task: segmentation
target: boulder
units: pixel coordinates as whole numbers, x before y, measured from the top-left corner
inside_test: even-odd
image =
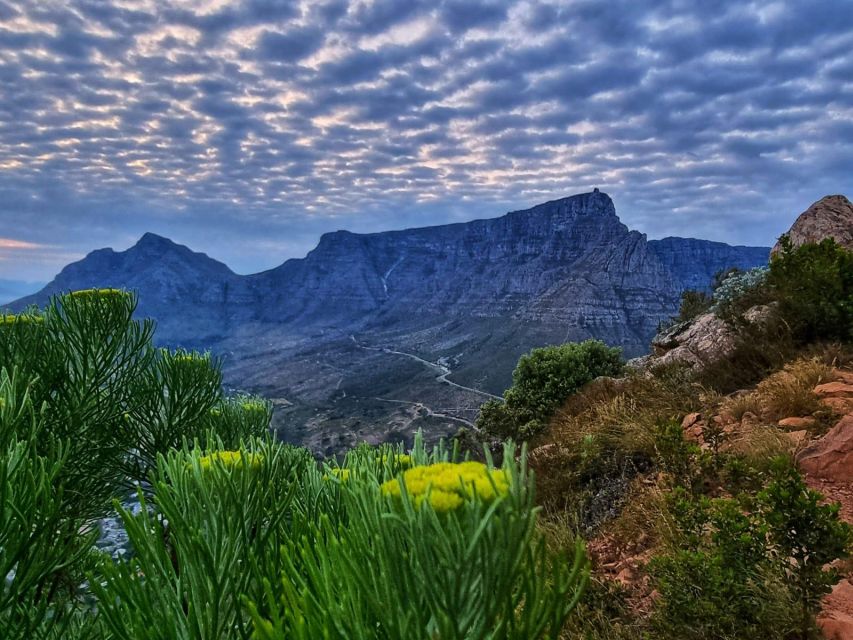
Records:
[[[842,381],[835,381],[819,385],[815,387],[814,392],[817,396],[822,398],[835,397],[853,397],[853,384]]]
[[[650,363],[654,366],[674,364],[686,364],[693,368],[699,368],[703,365],[727,357],[735,348],[735,333],[732,327],[711,311],[699,316],[692,321],[675,325],[654,338],[651,346],[656,357]]]
[[[835,482],[853,482],[853,415],[846,415],[828,432],[821,438],[802,450],[797,456],[797,461],[802,471],[810,475]]]
[[[804,417],[789,417],[778,421],[778,426],[781,428],[794,431],[812,428],[817,422],[816,418],[809,416]]]
[[[795,247],[807,243],[819,242],[827,238],[833,238],[838,244],[853,251],[853,205],[844,195],[829,195],[814,203],[798,217],[787,234]],[[781,246],[778,242],[772,251],[773,255],[781,250]]]
[[[850,640],[853,636],[853,585],[846,578],[834,586],[831,593],[824,600],[822,610],[817,619],[817,623],[827,640]]]

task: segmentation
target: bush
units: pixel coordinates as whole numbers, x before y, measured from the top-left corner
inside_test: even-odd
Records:
[[[682,294],[678,315],[674,319],[675,324],[691,320],[707,311],[711,308],[713,301],[712,297],[704,291],[694,290],[685,290]]]
[[[539,433],[545,428],[556,410],[568,397],[590,381],[601,376],[617,376],[623,371],[620,349],[608,347],[600,341],[589,340],[581,343],[573,343],[534,349],[520,359],[513,373],[513,384],[504,394],[504,401],[490,401],[483,405],[476,426],[484,433],[492,437],[526,440]]]
[[[797,247],[792,246],[789,238],[783,236],[780,240],[783,250],[771,259],[768,281],[773,296],[779,303],[779,311],[791,327],[794,334],[801,342],[806,343],[821,339],[848,341],[853,340],[853,252],[845,249],[829,238],[817,244],[807,244]]]
[[[671,637],[688,638],[812,638],[815,631],[814,621],[821,598],[838,578],[834,570],[824,568],[831,562],[848,554],[851,537],[851,527],[838,519],[838,505],[820,505],[821,495],[808,489],[789,459],[779,458],[774,462],[765,486],[757,495],[742,494],[740,499],[709,499],[703,496],[693,497],[685,489],[677,489],[670,495],[670,512],[676,524],[675,549],[651,560],[650,571],[661,598],[654,620],[655,628]]]
[[[448,638],[556,638],[580,596],[586,579],[586,562],[582,544],[575,545],[573,561],[549,554],[535,527],[536,513],[524,465],[510,449],[502,470],[471,462],[453,464],[441,446],[429,454],[419,443],[411,456],[389,446],[377,449],[362,447],[349,453],[342,466],[317,467],[304,450],[268,443],[231,453],[176,452],[159,460],[154,487],[154,505],[136,516],[121,511],[137,555],[127,561],[103,564],[104,581],[93,586],[106,624],[116,637],[133,638],[367,638],[381,640]]]

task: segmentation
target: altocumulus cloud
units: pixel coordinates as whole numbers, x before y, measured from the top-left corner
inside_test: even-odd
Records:
[[[845,0],[730,1],[630,0],[545,2],[470,0],[247,0],[240,2],[142,0],[138,2],[0,0],[0,271],[9,278],[47,278],[70,257],[101,245],[126,246],[146,229],[164,233],[221,258],[240,271],[258,270],[307,251],[322,231],[344,228],[361,231],[440,223],[492,215],[599,186],[613,195],[624,222],[653,236],[690,235],[743,243],[770,244],[804,206],[826,193],[853,192],[853,3]]]

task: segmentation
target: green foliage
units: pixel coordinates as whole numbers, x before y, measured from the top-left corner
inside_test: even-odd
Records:
[[[712,499],[693,495],[681,487],[669,494],[669,510],[676,527],[675,549],[652,560],[649,568],[662,599],[654,618],[655,627],[661,634],[682,638],[812,638],[815,630],[814,619],[821,598],[837,578],[834,572],[823,568],[832,561],[846,556],[851,542],[850,527],[838,519],[838,505],[819,505],[820,495],[807,488],[799,474],[787,459],[777,459],[763,490],[756,495],[742,494],[739,499]]]
[[[448,511],[434,509],[430,500],[418,501],[404,493],[401,500],[386,495],[379,486],[410,466],[446,461],[452,453],[440,448],[428,453],[420,444],[410,456],[393,447],[359,448],[349,453],[342,466],[319,468],[305,451],[271,443],[256,443],[250,451],[215,456],[198,451],[173,453],[159,460],[153,487],[153,503],[136,516],[121,511],[137,555],[126,561],[103,563],[103,581],[93,585],[105,623],[116,637],[132,639],[301,638],[427,639],[432,638],[556,638],[585,583],[586,563],[582,545],[576,545],[573,562],[548,554],[536,530],[531,488],[522,462],[518,464],[510,450],[503,472],[513,477],[508,495],[487,502],[473,495],[462,506]]]
[[[229,441],[264,432],[269,423],[270,405],[250,398],[223,399],[218,366],[206,356],[155,350],[151,345],[153,323],[132,320],[137,301],[131,293],[113,289],[76,292],[55,297],[44,311],[0,316],[0,577],[0,626],[4,638],[105,638],[100,622],[85,604],[85,575],[94,565],[98,520],[110,511],[114,497],[123,494],[130,482],[144,480],[155,458],[194,438],[202,443],[222,432]],[[215,418],[210,411],[218,406],[226,417]]]
[[[771,259],[768,282],[774,298],[778,301],[780,314],[788,322],[797,338],[803,342],[809,342],[820,339],[853,340],[853,252],[846,250],[831,239],[824,240],[818,244],[806,244],[794,248],[789,239],[784,235],[781,239],[782,251]]]
[[[585,384],[598,377],[619,375],[623,367],[619,349],[607,347],[604,343],[594,340],[588,340],[581,343],[571,343],[534,349],[520,359],[513,373],[513,384],[504,394],[504,402],[495,400],[485,403],[477,420],[477,427],[484,433],[493,437],[526,440],[543,430],[554,413],[567,398]]]
[[[75,590],[74,572],[87,556],[95,533],[82,519],[68,516],[64,494],[69,488],[63,473],[69,449],[44,431],[41,417],[33,409],[28,387],[19,388],[19,383],[0,369],[0,577],[0,628],[8,640],[50,637],[59,637],[65,633],[73,612],[68,600]]]
[[[691,320],[696,317],[709,310],[713,301],[712,296],[704,291],[688,289],[682,293],[678,314],[674,320],[676,322],[685,322]]]
[[[770,537],[779,556],[787,566],[786,577],[800,610],[800,630],[804,638],[814,631],[814,619],[822,596],[829,592],[838,577],[836,570],[823,568],[833,561],[848,556],[853,536],[853,531],[849,525],[839,519],[839,504],[821,505],[822,496],[807,487],[799,473],[785,458],[774,462],[770,483],[758,496],[758,504],[765,517]]]

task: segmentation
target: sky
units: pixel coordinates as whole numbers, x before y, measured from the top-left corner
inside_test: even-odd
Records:
[[[810,203],[829,193],[853,194],[853,0],[795,0],[776,2],[684,0],[588,0],[499,2],[490,0],[276,0],[212,1],[0,0],[0,280],[48,281],[63,265],[105,245],[124,250],[146,231],[156,232],[224,261],[240,274],[263,270],[310,251],[322,233],[339,229],[366,232],[491,217],[597,187],[613,196],[621,221],[653,238],[679,234],[741,244],[770,245]]]

